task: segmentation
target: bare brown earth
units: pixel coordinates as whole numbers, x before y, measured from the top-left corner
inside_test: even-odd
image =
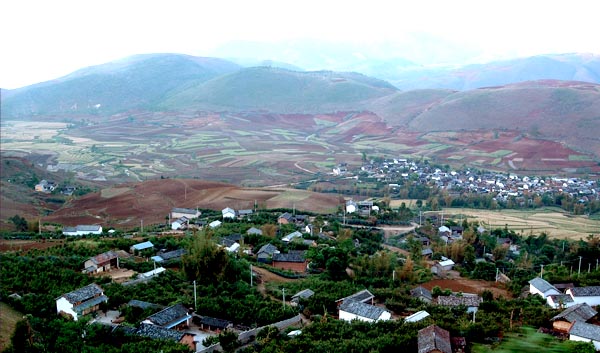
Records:
[[[489,290],[497,297],[511,298],[512,297],[506,289],[502,288],[502,285],[494,282],[479,280],[475,280],[458,277],[459,278],[445,279],[435,279],[421,285],[431,291],[436,285],[442,289],[449,289],[455,292],[480,294],[485,290]]]
[[[24,240],[4,239],[0,239],[0,252],[24,251],[25,252],[35,249],[42,250],[46,249],[63,244],[65,240]]]
[[[133,227],[140,225],[142,219],[144,224],[163,223],[165,218],[173,207],[202,208],[220,210],[226,207],[237,209],[253,209],[255,202],[259,208],[277,208],[281,207],[301,209],[316,212],[330,212],[338,207],[343,201],[338,195],[313,193],[303,190],[244,188],[222,183],[185,179],[163,179],[122,185],[96,193],[89,194],[79,199],[71,201],[62,208],[51,215],[43,218],[43,222],[57,223],[65,225],[90,224],[100,224],[104,226]]]

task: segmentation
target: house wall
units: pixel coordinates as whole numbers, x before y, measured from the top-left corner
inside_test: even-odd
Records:
[[[566,293],[569,294],[573,298],[574,302],[572,305],[583,303],[586,303],[591,306],[595,306],[600,305],[600,296],[583,296],[577,297],[579,296],[573,296],[573,295],[570,289],[567,289]]]
[[[71,315],[76,322],[77,320],[77,313],[73,310],[73,306],[66,298],[62,297],[56,300],[57,314],[61,312],[61,311]]]
[[[566,321],[554,321],[553,324],[553,329],[554,329],[561,332],[569,332],[569,331],[571,328],[572,324]]]
[[[171,212],[171,218],[173,219],[177,219],[185,216],[186,217],[189,219],[194,218],[196,218],[200,216],[200,212],[198,212],[195,214],[184,213],[176,212]]]
[[[263,263],[271,263],[270,257],[272,256],[266,253],[261,253],[257,255],[257,261]]]
[[[287,270],[290,270],[296,272],[305,272],[307,268],[307,263],[306,261],[301,263],[291,262],[287,262],[273,261],[273,262],[272,266],[276,268]]]
[[[196,350],[196,345],[194,341],[194,336],[192,335],[187,334],[182,337],[182,339],[178,342],[188,346],[191,350],[195,352]]]
[[[289,221],[287,219],[283,218],[278,218],[278,224],[289,224]]]
[[[572,335],[569,336],[569,340],[573,341],[588,342],[592,342],[594,346],[597,351],[600,350],[600,337],[599,340],[593,340],[586,338],[570,334]]]
[[[372,319],[359,316],[355,314],[351,313],[341,310],[339,310],[339,318],[340,320],[344,320],[349,322],[353,320],[358,320],[368,322],[375,322]]]
[[[530,288],[529,290],[530,294],[537,295],[535,294],[542,296],[545,300],[548,295],[562,294],[561,293],[555,290],[550,290],[544,293],[539,290],[534,286],[531,284],[530,283]]]

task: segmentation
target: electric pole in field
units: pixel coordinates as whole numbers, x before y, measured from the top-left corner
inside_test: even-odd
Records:
[[[282,289],[283,297],[283,306],[285,309],[285,288]]]
[[[194,311],[198,310],[197,309],[197,301],[196,284],[196,280],[193,281],[194,289],[194,302],[195,306],[194,307]]]
[[[579,256],[579,262],[578,275],[579,275],[581,270],[581,266],[582,256]]]
[[[250,285],[252,288],[253,284],[253,277],[252,268],[252,264],[250,264]]]

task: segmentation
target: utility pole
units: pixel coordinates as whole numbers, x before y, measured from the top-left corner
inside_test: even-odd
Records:
[[[285,288],[282,289],[283,297],[283,306],[285,310]]]
[[[543,269],[544,265],[542,264],[541,263],[541,267],[540,278],[544,279],[543,278]]]
[[[496,273],[495,282],[498,282],[499,269],[497,267],[496,269]]]
[[[422,223],[422,213],[420,209],[419,211],[419,227],[421,227]]]
[[[197,301],[196,284],[196,280],[193,281],[194,289],[194,304],[195,304],[194,308],[195,312],[197,309]]]
[[[250,264],[250,285],[252,288],[253,284],[253,277],[252,268],[252,264]]]
[[[141,219],[140,222],[140,233],[143,233],[143,219]]]
[[[581,266],[582,256],[579,256],[579,264],[578,275],[579,275],[581,270]]]
[[[38,218],[38,234],[42,235],[41,234],[41,229],[42,231],[41,222],[41,218]]]
[[[395,272],[396,272],[394,269],[392,275],[393,273],[393,281],[395,281]]]
[[[591,263],[588,263],[589,267],[588,265],[588,273],[590,273],[591,269]]]

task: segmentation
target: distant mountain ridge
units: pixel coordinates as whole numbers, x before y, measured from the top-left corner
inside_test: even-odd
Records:
[[[315,71],[297,71],[271,66],[245,68],[226,60],[175,54],[149,54],[131,57],[115,62],[83,69],[58,79],[14,90],[2,91],[2,118],[36,120],[51,116],[108,116],[118,113],[125,114],[129,111],[167,111],[171,112],[218,111],[261,111],[286,114],[291,113],[310,114],[343,111],[369,111],[378,114],[391,129],[404,128],[418,132],[508,129],[562,142],[600,157],[600,143],[598,129],[600,125],[600,85],[590,82],[536,78],[545,74],[594,80],[600,76],[599,56],[571,55],[540,56],[464,68],[449,75],[426,78],[433,83],[441,77],[454,77],[456,84],[467,87],[485,84],[484,88],[464,90],[445,88],[401,91],[387,81],[353,72]],[[509,81],[526,77],[529,81],[517,83],[495,84],[499,80]]]

